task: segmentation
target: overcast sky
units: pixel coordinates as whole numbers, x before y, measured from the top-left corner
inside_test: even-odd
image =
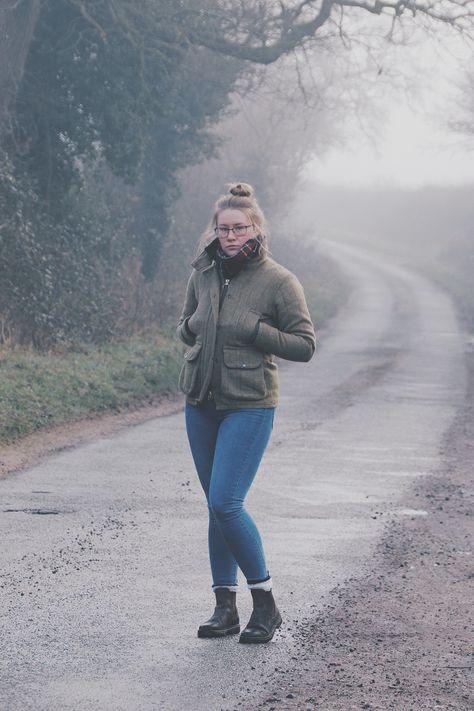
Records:
[[[454,184],[474,182],[474,136],[468,137],[450,131],[446,124],[449,119],[459,118],[458,98],[459,90],[456,85],[461,78],[461,68],[474,64],[474,52],[454,36],[439,47],[427,42],[416,48],[400,50],[403,61],[416,80],[417,88],[408,95],[394,93],[381,99],[385,114],[378,138],[378,145],[374,146],[366,139],[358,126],[348,121],[347,130],[352,137],[345,147],[333,148],[322,158],[313,160],[306,168],[306,176],[328,184],[340,184],[356,186],[392,185],[414,187],[426,184]]]

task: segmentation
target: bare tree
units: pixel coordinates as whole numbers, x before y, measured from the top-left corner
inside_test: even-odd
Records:
[[[330,36],[345,36],[345,18],[354,14],[379,16],[386,19],[386,37],[393,40],[399,31],[403,32],[406,24],[414,23],[427,29],[439,23],[470,36],[474,37],[474,0],[203,0],[197,4],[194,0],[178,0],[172,3],[149,0],[138,0],[132,3],[125,0],[66,0],[78,8],[103,41],[107,42],[107,30],[101,23],[101,17],[106,10],[122,28],[127,41],[142,43],[143,17],[154,24],[156,31],[154,44],[145,51],[158,51],[166,44],[186,43],[206,47],[218,53],[261,64],[271,64],[280,57],[315,39],[322,40]]]
[[[413,21],[426,27],[438,23],[448,25],[457,31],[472,35],[474,28],[474,0],[301,0],[297,1],[271,0],[256,0],[252,2],[229,0],[221,0],[217,4],[219,10],[203,9],[195,11],[194,22],[188,36],[191,42],[205,46],[215,51],[243,59],[264,64],[272,63],[281,56],[317,37],[323,38],[343,33],[345,15],[355,11],[387,18],[387,37],[393,39],[398,29],[402,29],[406,21]]]

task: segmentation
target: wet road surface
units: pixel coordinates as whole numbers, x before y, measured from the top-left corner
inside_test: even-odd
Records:
[[[271,442],[247,501],[261,531],[284,625],[269,645],[239,645],[236,637],[223,640],[199,640],[196,628],[213,610],[207,549],[206,505],[193,469],[181,414],[160,418],[51,457],[31,469],[0,479],[1,578],[2,619],[0,708],[10,711],[121,711],[231,709],[244,697],[262,697],[267,669],[283,668],[295,651],[294,626],[316,604],[330,601],[331,589],[367,569],[383,527],[383,513],[401,517],[424,513],[403,510],[398,500],[415,479],[437,471],[441,440],[465,394],[463,343],[449,299],[421,277],[372,255],[333,244],[324,247],[340,262],[354,286],[351,300],[321,339],[318,352],[309,364],[282,364],[281,395]],[[243,625],[250,614],[250,595],[240,577],[239,608]]]

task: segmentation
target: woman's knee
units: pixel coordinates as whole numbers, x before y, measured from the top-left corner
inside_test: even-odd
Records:
[[[208,501],[208,505],[210,510],[217,520],[224,521],[237,517],[240,513],[242,509],[242,502],[238,500],[211,494]]]

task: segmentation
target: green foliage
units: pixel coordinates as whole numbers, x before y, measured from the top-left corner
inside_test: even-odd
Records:
[[[149,126],[155,113],[167,113],[166,98],[179,67],[183,51],[170,44],[166,52],[144,64],[143,47],[131,41],[114,17],[109,2],[95,2],[95,22],[91,23],[82,13],[79,6],[66,0],[44,0],[14,107],[14,130],[11,141],[21,149],[16,151],[18,169],[30,176],[34,176],[38,194],[52,213],[60,209],[63,197],[72,185],[81,181],[80,161],[103,156],[112,171],[130,181],[136,179]],[[103,35],[97,29],[103,27]]]
[[[232,60],[219,60],[210,51],[194,49],[183,40],[183,30],[173,1],[114,3],[99,0],[92,5],[68,0],[44,0],[17,94],[11,109],[11,130],[4,137],[0,169],[0,264],[1,268],[0,295],[1,342],[31,344],[42,350],[59,342],[82,340],[101,344],[122,329],[126,321],[122,317],[123,303],[132,299],[143,277],[154,285],[163,241],[170,227],[170,209],[177,195],[176,171],[211,154],[215,146],[208,129],[224,109],[243,67]],[[141,258],[141,273],[131,282],[127,268]]]
[[[175,391],[181,359],[181,349],[175,344],[158,337],[133,337],[120,343],[110,344],[101,350],[83,345],[83,352],[61,355],[30,353],[16,354],[12,352],[6,353],[0,361],[0,442],[7,443],[47,426],[77,419],[91,413],[118,409],[137,402],[147,403],[162,394]]]
[[[64,203],[70,208],[61,222],[39,209],[32,211],[39,200],[32,189],[25,190],[25,180],[21,185],[11,171],[11,165],[6,159],[0,166],[0,205],[8,204],[9,219],[4,222],[0,244],[0,309],[3,325],[3,341],[26,345],[31,344],[39,349],[47,349],[59,341],[73,342],[77,339],[101,343],[114,335],[116,319],[120,313],[121,303],[118,295],[112,288],[114,282],[120,278],[124,244],[117,250],[116,239],[123,217],[118,208],[113,213],[105,200],[92,201],[86,190],[71,191]],[[101,197],[100,185],[97,179],[94,184],[96,189],[95,197]]]

